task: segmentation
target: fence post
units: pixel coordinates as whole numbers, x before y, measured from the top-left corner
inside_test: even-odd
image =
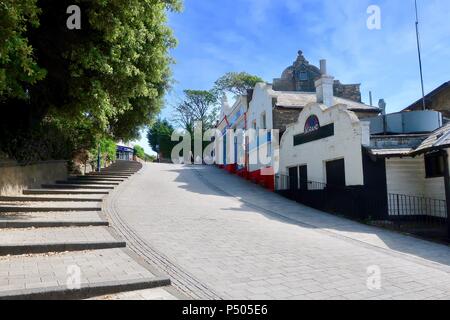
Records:
[[[444,176],[445,192],[446,198],[447,226],[447,237],[449,241],[450,239],[450,171],[449,167],[448,154],[446,150],[443,151],[444,165]]]

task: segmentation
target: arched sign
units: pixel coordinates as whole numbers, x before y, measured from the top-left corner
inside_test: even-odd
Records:
[[[304,131],[304,133],[308,133],[316,131],[320,129],[320,123],[318,117],[314,115],[311,115],[306,121]]]

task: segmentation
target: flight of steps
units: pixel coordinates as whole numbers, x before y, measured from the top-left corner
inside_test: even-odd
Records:
[[[102,211],[102,202],[109,192],[142,168],[141,163],[126,161],[118,161],[106,169],[84,176],[70,176],[68,180],[42,185],[41,189],[25,189],[22,196],[0,196],[0,299],[76,299],[165,286],[170,284],[170,279],[156,275],[152,272],[126,249],[126,243],[119,238],[109,225],[106,215]],[[81,288],[73,284],[77,279],[81,279]]]

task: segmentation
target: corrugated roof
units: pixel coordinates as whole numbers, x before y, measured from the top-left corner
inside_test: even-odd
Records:
[[[414,150],[411,148],[393,148],[391,149],[370,149],[370,153],[373,155],[382,157],[385,156],[407,156]]]
[[[426,139],[424,141],[419,147],[415,149],[413,153],[416,154],[429,151],[435,149],[443,148],[450,146],[450,123],[429,134],[431,135]]]
[[[280,107],[293,108],[304,108],[307,104],[317,102],[316,93],[304,92],[295,92],[277,91],[271,90],[270,94],[277,98],[276,106]],[[356,102],[348,99],[338,97],[334,97],[335,104],[344,104],[348,106],[349,110],[358,110],[372,112],[380,112],[380,109],[377,107],[370,106],[363,103]]]

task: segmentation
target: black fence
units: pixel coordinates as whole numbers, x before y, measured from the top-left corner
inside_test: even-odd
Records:
[[[397,194],[385,194],[359,186],[351,187],[331,186],[324,183],[311,181],[301,184],[297,180],[293,181],[288,176],[278,175],[275,180],[276,192],[290,199],[316,209],[381,226],[387,227],[422,236],[448,241],[449,235],[446,201],[423,197]]]
[[[276,176],[276,191],[280,194],[290,199],[316,209],[335,214],[346,216],[358,220],[377,219],[387,215],[387,201],[380,201],[380,196],[375,193],[370,193],[362,186],[349,187],[335,186],[328,185],[324,183],[311,181],[301,184],[291,180],[289,176],[281,175]]]

